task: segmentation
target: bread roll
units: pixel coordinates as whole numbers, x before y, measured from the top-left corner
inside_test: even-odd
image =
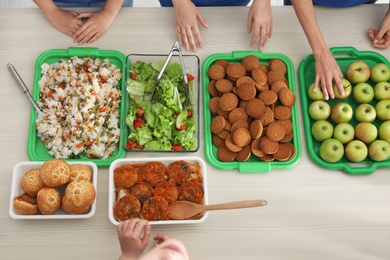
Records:
[[[40,174],[39,169],[34,169],[25,173],[21,181],[21,187],[25,193],[26,193],[31,196],[36,196],[39,190],[46,186],[45,185],[42,181],[40,177]]]
[[[70,170],[70,181],[79,180],[83,180],[92,181],[92,172],[90,168],[86,165],[82,164],[71,164],[70,166],[69,164]]]
[[[91,207],[91,205],[87,205],[79,207],[75,206],[70,196],[65,195],[62,199],[62,203],[61,206],[63,210],[70,214],[82,214],[88,212]]]
[[[61,195],[59,191],[55,188],[48,187],[44,187],[38,192],[37,197],[37,201],[40,212],[45,215],[49,215],[53,214],[60,208],[61,202]]]
[[[83,180],[79,181],[73,181],[68,184],[65,190],[65,196],[67,196],[72,202],[75,207],[80,207],[90,206],[95,200],[95,196],[96,194],[94,185],[89,181]]]
[[[70,168],[67,162],[63,160],[59,159],[52,159],[48,161],[47,161],[41,166],[40,171],[40,175],[41,179],[46,186],[51,187],[56,187],[60,186],[69,182],[70,178]]]
[[[37,203],[37,198],[31,196],[26,193],[24,193],[14,198],[13,204],[14,206],[14,210],[18,213],[24,215],[36,215],[40,213]]]

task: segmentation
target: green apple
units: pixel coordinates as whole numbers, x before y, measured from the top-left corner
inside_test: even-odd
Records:
[[[390,120],[387,120],[380,124],[379,128],[378,129],[378,135],[380,139],[388,142],[389,144],[390,142]]]
[[[352,84],[356,84],[360,83],[365,82],[370,78],[371,71],[366,62],[362,60],[356,60],[349,64],[347,68],[346,73],[346,77]]]
[[[362,123],[358,123],[355,127],[355,139],[356,139],[360,140],[367,144],[369,144],[376,140],[378,133],[378,131],[375,125],[371,123],[365,122],[360,122]]]
[[[377,115],[377,119],[378,118],[383,121],[390,120],[390,100],[382,100],[378,102],[375,107]]]
[[[353,115],[353,111],[352,107],[348,103],[342,102],[334,105],[331,109],[330,117],[333,122],[337,124],[340,123],[347,123],[352,119]]]
[[[318,120],[322,119],[324,120],[328,118],[330,114],[331,110],[331,109],[330,105],[326,102],[322,100],[317,100],[313,102],[312,102],[308,110],[310,117],[314,120]]]
[[[333,134],[333,138],[337,139],[338,140],[342,143],[345,144],[349,142],[354,139],[355,133],[354,127],[351,124],[347,123],[338,123],[334,128]]]
[[[334,81],[332,84],[333,91],[336,99],[344,99],[350,96],[350,95],[352,91],[352,86],[351,84],[347,79],[343,78],[341,79],[344,90],[344,94],[341,94],[339,89],[336,83]]]
[[[342,143],[336,139],[332,138],[330,138],[321,143],[319,150],[319,154],[322,159],[327,162],[336,162],[340,160],[343,157],[344,153],[344,147]]]
[[[373,160],[378,162],[386,160],[390,157],[390,144],[387,142],[383,140],[376,140],[370,144],[368,150],[368,156]]]
[[[375,107],[369,104],[365,103],[359,105],[358,106],[355,111],[355,117],[358,122],[367,122],[372,123],[376,118],[376,111]]]
[[[375,99],[379,101],[382,100],[386,99],[390,99],[390,83],[388,82],[378,82],[374,87]]]
[[[345,147],[345,155],[347,158],[349,160],[353,162],[360,162],[367,158],[368,153],[368,149],[365,143],[360,140],[353,140],[349,142],[348,142],[346,146]]]
[[[382,63],[376,63],[371,69],[371,74],[370,79],[375,83],[386,81],[388,81],[390,78],[390,70],[388,66],[386,64]]]
[[[308,95],[310,99],[314,101],[317,100],[325,100],[325,97],[323,92],[321,88],[322,87],[318,87],[316,91],[314,91],[314,83],[313,83],[309,86],[308,91]]]
[[[329,122],[325,120],[318,120],[314,122],[311,128],[311,132],[314,139],[320,142],[321,142],[332,137],[333,133],[333,125]]]
[[[374,88],[370,85],[369,84],[364,82],[365,83],[360,83],[354,86],[352,90],[352,96],[355,102],[360,104],[361,103],[369,103],[373,100],[374,96]]]

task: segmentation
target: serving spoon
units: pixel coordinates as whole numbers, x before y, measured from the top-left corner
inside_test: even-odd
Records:
[[[8,63],[7,66],[10,72],[19,85],[23,92],[27,96],[33,107],[37,113],[39,117],[43,117],[43,113],[33,99],[27,87],[12,64]]]
[[[264,206],[267,204],[267,200],[248,200],[244,201],[239,201],[227,203],[207,205],[203,205],[194,203],[187,201],[178,201],[171,204],[168,208],[168,217],[175,220],[180,220],[187,219],[197,214],[212,210],[220,210],[233,209],[253,207]]]

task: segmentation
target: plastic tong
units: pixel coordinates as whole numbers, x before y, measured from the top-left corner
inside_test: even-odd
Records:
[[[179,58],[182,69],[183,76],[185,85],[186,96],[185,101],[185,106],[188,107],[189,103],[189,92],[188,79],[186,73],[186,69],[180,46],[178,42],[177,40],[172,47],[164,64],[156,79],[154,86],[154,88],[151,100],[153,104],[155,96],[156,88],[158,85],[164,72],[172,57],[174,52],[178,52],[179,54]],[[180,110],[182,110],[182,106],[180,102],[178,102],[179,104]],[[180,100],[180,97],[177,98]]]

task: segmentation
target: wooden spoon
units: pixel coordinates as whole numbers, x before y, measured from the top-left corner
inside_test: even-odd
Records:
[[[205,211],[216,210],[234,209],[243,208],[262,206],[266,205],[268,201],[262,200],[249,200],[245,201],[240,201],[227,203],[208,205],[202,205],[186,201],[178,201],[171,204],[168,208],[168,217],[172,219],[179,220],[187,219],[197,214]]]

